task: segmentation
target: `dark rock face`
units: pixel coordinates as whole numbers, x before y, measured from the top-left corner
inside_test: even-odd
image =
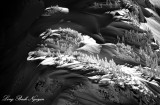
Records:
[[[155,7],[156,11],[160,17],[160,10],[157,6],[156,9]]]

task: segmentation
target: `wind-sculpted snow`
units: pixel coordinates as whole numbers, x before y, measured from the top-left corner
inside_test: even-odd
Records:
[[[3,92],[2,95],[9,94],[16,97],[17,95],[28,96],[26,97],[38,96],[44,99],[43,101],[35,102],[31,102],[31,99],[24,102],[15,101],[10,104],[17,105],[90,105],[160,105],[160,52],[159,48],[160,42],[160,30],[159,16],[155,8],[154,0],[84,0],[80,1],[70,0],[43,0],[39,5],[38,1],[32,3],[37,4],[34,8],[31,3],[30,9],[25,8],[23,13],[19,20],[15,22],[16,27],[12,26],[8,31],[11,30],[8,34],[13,32],[13,36],[15,34],[16,44],[10,45],[7,42],[8,48],[5,52],[2,66],[3,74],[2,78],[7,78],[1,82],[2,86],[0,87]],[[35,9],[42,8],[35,13],[30,10]],[[12,42],[15,39],[7,39]],[[32,18],[29,14],[34,14]],[[46,9],[40,10],[45,6]],[[28,23],[22,27],[25,22]],[[29,18],[24,18],[26,16]]]
[[[158,42],[160,39],[159,33],[160,31],[159,30],[160,26],[159,22],[158,22],[152,18],[146,18],[147,20],[147,22],[148,23],[144,24],[144,28],[142,29],[145,29],[149,28],[152,32],[154,36],[154,37]],[[142,26],[143,28],[143,23]],[[145,28],[145,27],[146,27],[147,28]]]
[[[158,0],[149,0],[151,4],[159,8],[160,4],[160,1]]]
[[[87,43],[91,45],[96,44],[95,40],[81,34],[76,34],[82,39],[73,44],[72,48],[66,48],[73,49],[77,45],[76,49],[72,50],[72,52],[66,50],[66,53],[62,52],[57,52],[57,47],[53,47],[45,46],[47,44],[42,44],[45,42],[52,37],[53,38],[58,36],[63,38],[63,34],[67,39],[67,30],[73,33],[78,33],[68,29],[60,29],[58,30],[50,30],[50,34],[46,33],[42,34],[42,39],[44,40],[41,45],[36,51],[30,52],[28,59],[30,61],[35,61],[40,60],[37,70],[40,76],[36,83],[43,82],[43,85],[35,85],[35,90],[33,90],[34,94],[36,91],[40,94],[49,94],[53,99],[52,104],[56,105],[60,105],[66,103],[71,104],[79,104],[88,105],[88,103],[95,105],[99,104],[103,105],[108,104],[115,105],[122,104],[126,104],[135,105],[141,103],[145,105],[150,103],[154,104],[158,103],[158,98],[155,93],[159,91],[159,85],[155,82],[151,82],[146,79],[147,75],[143,73],[144,68],[137,66],[133,68],[121,65],[116,65],[113,60],[107,61],[109,54],[111,59],[114,56],[121,53],[116,52],[119,45],[119,49],[122,54],[127,53],[122,51],[121,47],[125,46],[120,44],[118,45],[110,44],[100,45],[103,47],[99,47],[103,50],[105,49],[111,52],[106,52],[102,54],[96,55],[102,52],[95,52],[95,49],[91,48],[94,46],[88,46]],[[124,51],[130,51],[129,47],[125,47],[129,49]],[[116,50],[113,54],[113,47]],[[81,52],[83,50],[89,53]],[[79,43],[83,42],[83,46]],[[155,87],[153,91],[151,87]],[[101,57],[103,54],[106,56]],[[59,35],[55,33],[60,33]],[[28,91],[31,89],[29,87]],[[133,56],[133,53],[130,55]],[[86,46],[87,48],[83,47]],[[125,59],[126,57],[122,58]]]

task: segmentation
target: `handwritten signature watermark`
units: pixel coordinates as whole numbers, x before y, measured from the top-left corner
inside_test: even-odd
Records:
[[[19,101],[23,101],[36,102],[44,101],[44,98],[39,98],[38,95],[32,96],[28,96],[18,95],[14,97],[11,97],[11,95],[4,95],[1,101],[6,101],[10,102],[17,101],[18,102]]]

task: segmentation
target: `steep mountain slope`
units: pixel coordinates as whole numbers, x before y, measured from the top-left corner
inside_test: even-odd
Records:
[[[107,105],[160,105],[160,52],[159,48],[160,42],[160,19],[158,14],[156,0],[84,0],[80,1],[72,0],[52,0],[34,0],[36,1],[29,0],[23,10],[22,13],[12,25],[4,31],[4,35],[8,35],[5,39],[5,43],[2,44],[3,56],[2,58],[0,82],[2,84],[0,87],[2,100],[0,101],[4,104],[23,105]],[[14,100],[7,100],[5,95],[10,95]]]

